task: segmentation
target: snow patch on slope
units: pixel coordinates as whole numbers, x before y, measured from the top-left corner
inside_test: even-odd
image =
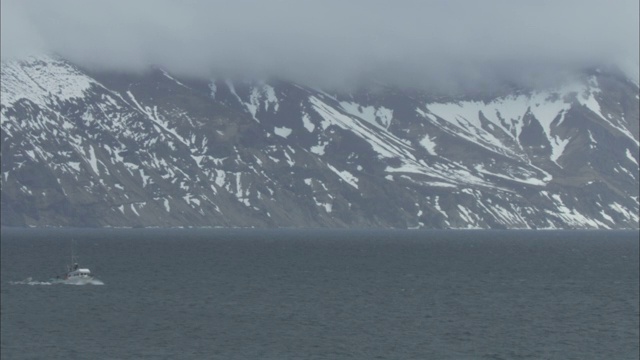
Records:
[[[285,138],[286,138],[292,133],[292,129],[284,127],[275,127],[274,129],[274,133],[279,136]]]
[[[315,130],[315,126],[311,121],[308,114],[306,113],[304,113],[302,117],[303,125],[308,131],[309,132],[311,133]]]
[[[339,176],[343,181],[357,189],[358,189],[358,178],[349,172],[345,170],[346,171],[341,171],[337,169],[329,164],[327,164],[328,168]]]
[[[261,106],[264,106],[265,110],[272,109],[272,111],[277,112],[279,108],[279,102],[276,96],[274,88],[269,85],[262,83],[252,89],[251,93],[249,97],[249,101],[244,103],[246,107],[249,111],[253,117],[253,118],[257,120],[256,115]]]
[[[436,137],[432,138],[427,135],[420,141],[420,145],[421,145],[426,149],[429,154],[433,155],[437,155],[435,149],[436,147],[435,138]]]
[[[10,61],[2,63],[1,72],[2,81],[0,83],[0,103],[7,107],[11,106],[20,99],[28,99],[44,107],[56,101],[63,102],[84,97],[86,91],[94,85],[95,81],[83,74],[68,63],[62,60],[47,56],[31,57],[23,61]]]
[[[393,110],[384,107],[364,106],[354,102],[348,102],[344,101],[339,103],[347,113],[360,118],[375,126],[386,129],[388,128],[393,117]]]
[[[629,149],[626,149],[626,153],[625,153],[627,158],[631,161],[637,166],[638,166],[638,162],[633,155]]]
[[[416,160],[413,154],[414,149],[399,138],[389,132],[383,131],[376,131],[372,128],[365,125],[357,119],[344,114],[335,109],[316,97],[312,96],[310,101],[316,111],[323,119],[321,126],[325,131],[329,126],[335,125],[341,128],[352,132],[369,143],[374,151],[382,158],[406,158]]]

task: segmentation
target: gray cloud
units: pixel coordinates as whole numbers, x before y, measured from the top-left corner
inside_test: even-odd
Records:
[[[325,85],[348,85],[364,79],[375,79],[419,86],[444,86],[472,84],[476,86],[497,81],[531,84],[564,75],[585,67],[612,64],[619,66],[637,79],[639,57],[638,0],[568,0],[560,1],[538,0],[468,0],[398,1],[364,0],[339,1],[333,0],[212,1],[126,0],[94,1],[88,0],[24,1],[2,0],[2,60],[40,52],[54,52],[87,66],[134,71],[156,64],[179,74],[203,76],[283,77]]]

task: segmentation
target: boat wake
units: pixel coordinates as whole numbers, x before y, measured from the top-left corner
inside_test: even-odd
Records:
[[[9,283],[12,285],[53,285],[53,283],[51,282],[39,281],[35,281],[30,277],[26,279],[21,281],[10,281]]]
[[[29,285],[33,286],[38,285],[46,285],[44,286],[51,285],[105,285],[101,280],[95,278],[80,282],[79,281],[59,279],[51,279],[48,281],[36,281],[29,277],[24,280],[20,281],[8,281],[12,285]]]

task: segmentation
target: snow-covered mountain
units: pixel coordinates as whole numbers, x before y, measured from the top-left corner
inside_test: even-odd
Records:
[[[639,85],[614,73],[595,71],[585,73],[582,79],[543,91],[520,91],[483,97],[438,98],[420,91],[376,85],[348,93],[316,89],[285,81],[241,82],[179,78],[158,68],[141,75],[86,71],[60,58],[41,57],[1,64],[2,190],[2,226],[160,226],[479,228],[639,228]]]

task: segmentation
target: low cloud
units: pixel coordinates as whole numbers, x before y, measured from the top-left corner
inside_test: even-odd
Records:
[[[597,0],[531,1],[490,0],[482,1],[468,0],[398,1],[364,0],[341,1],[331,0],[214,1],[124,0],[97,1],[77,0],[2,0],[1,47],[3,60],[39,53],[55,53],[86,66],[123,71],[140,71],[151,65],[161,66],[174,73],[193,76],[237,76],[251,78],[280,77],[322,86],[349,86],[364,81],[380,81],[427,88],[478,86],[500,82],[533,85],[550,81],[588,67],[614,64],[637,79],[639,57],[638,0],[601,1]]]

